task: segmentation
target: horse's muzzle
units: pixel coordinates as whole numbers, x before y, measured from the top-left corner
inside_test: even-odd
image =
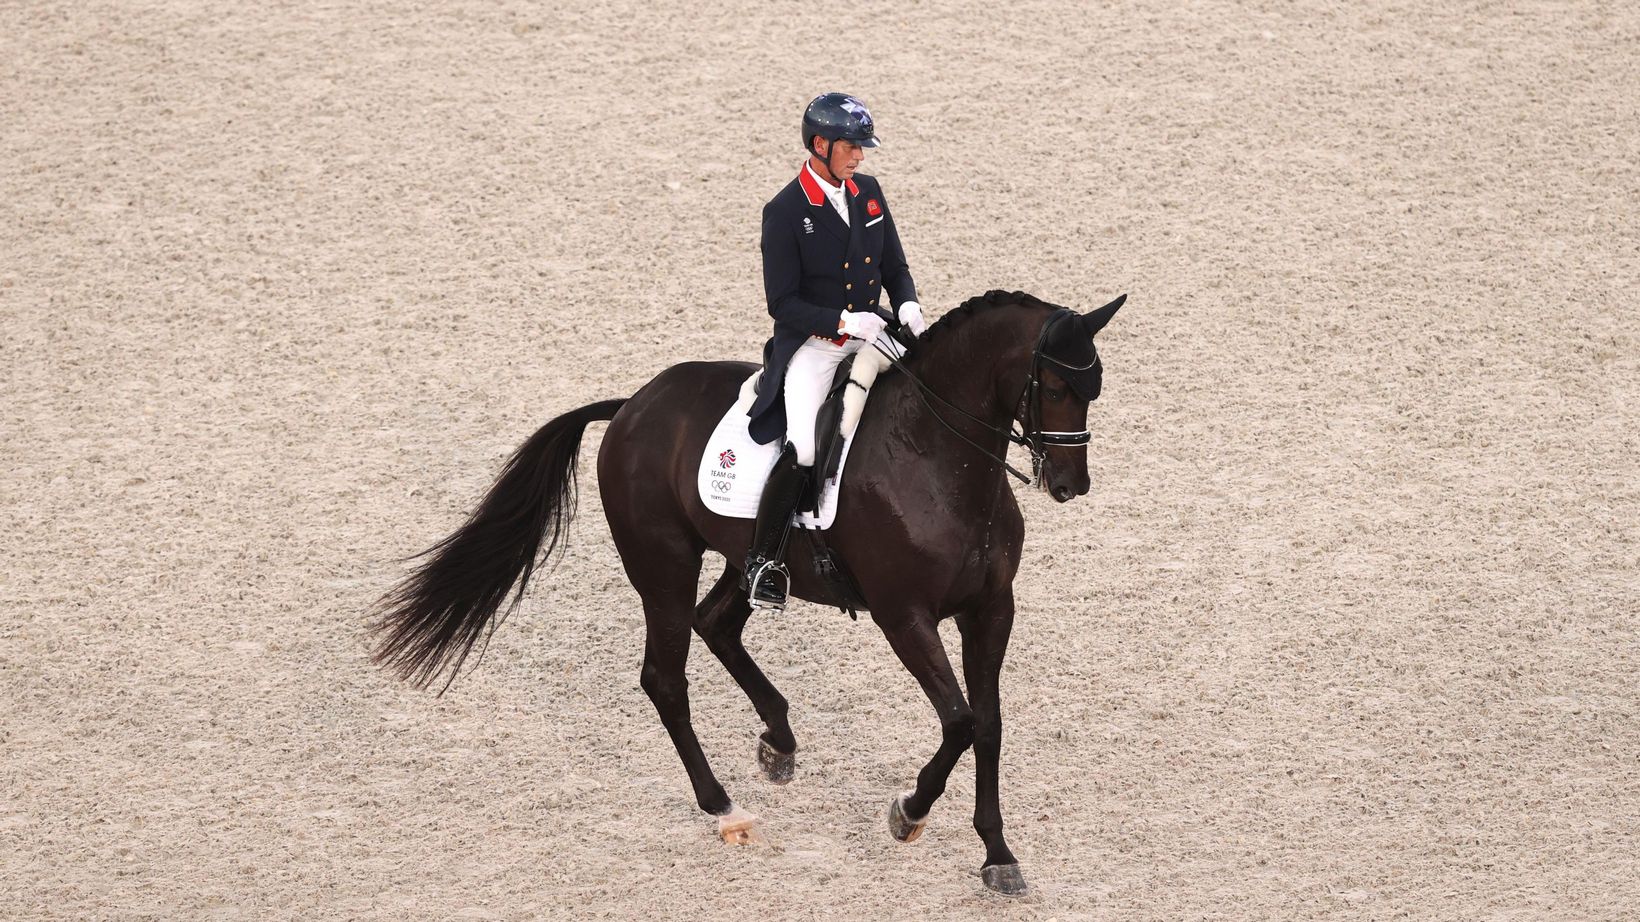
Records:
[[[1083,476],[1079,478],[1066,478],[1062,480],[1049,479],[1048,491],[1057,503],[1065,503],[1078,496],[1084,495],[1089,492],[1091,484],[1089,477]]]
[[[1044,466],[1041,472],[1041,485],[1057,503],[1065,503],[1078,496],[1087,494],[1091,486],[1091,479],[1085,469],[1080,465],[1075,465],[1072,470],[1062,472],[1054,463],[1052,458],[1044,459]]]

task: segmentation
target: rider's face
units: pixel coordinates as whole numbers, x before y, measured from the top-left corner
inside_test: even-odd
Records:
[[[830,142],[829,158],[825,146],[828,142],[822,138],[817,138],[815,147],[822,150],[819,156],[822,161],[828,161],[828,168],[839,182],[848,180],[853,176],[864,157],[864,149],[857,144],[845,139],[840,139]]]

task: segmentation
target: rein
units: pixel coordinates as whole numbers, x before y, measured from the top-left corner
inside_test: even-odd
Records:
[[[1046,431],[1039,428],[1041,371],[1044,359],[1073,371],[1090,369],[1099,362],[1097,356],[1086,366],[1072,366],[1043,354],[1042,349],[1052,327],[1067,317],[1075,318],[1075,311],[1060,309],[1045,322],[1034,347],[1030,376],[1020,395],[1007,428],[992,425],[944,399],[913,373],[892,352],[872,341],[871,346],[916,385],[919,397],[935,419],[960,439],[996,462],[1022,483],[1040,486],[1047,445],[1071,446],[1089,444],[1092,433],[1088,430],[1073,432]],[[974,441],[955,428],[929,403],[927,397],[932,397],[945,407],[995,435],[1026,448],[1032,458],[1032,475],[1028,476],[1009,464],[1004,453],[1000,454]],[[1023,422],[1019,417],[1022,403],[1026,414]],[[1020,423],[1020,431],[1015,431],[1015,423]]]

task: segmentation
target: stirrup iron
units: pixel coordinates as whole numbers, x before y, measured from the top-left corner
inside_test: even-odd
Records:
[[[748,595],[750,606],[755,610],[783,611],[789,598],[790,580],[789,573],[781,560],[774,559],[761,561],[750,572],[748,579]]]

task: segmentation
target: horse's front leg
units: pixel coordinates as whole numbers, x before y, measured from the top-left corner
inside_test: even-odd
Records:
[[[894,623],[874,616],[897,656],[922,687],[935,709],[941,724],[942,740],[939,748],[919,773],[915,789],[896,798],[891,806],[889,819],[891,831],[898,840],[910,842],[921,834],[932,805],[944,791],[950,773],[961,756],[972,744],[974,732],[974,715],[963,695],[942,643],[932,614],[917,613]]]
[[[1000,708],[999,679],[1014,616],[1013,598],[1009,587],[987,604],[957,619],[963,642],[963,668],[974,716],[976,776],[975,828],[985,844],[988,853],[981,873],[986,886],[1008,895],[1021,895],[1028,889],[1016,860],[1004,839],[999,790],[999,769],[1002,726]]]

